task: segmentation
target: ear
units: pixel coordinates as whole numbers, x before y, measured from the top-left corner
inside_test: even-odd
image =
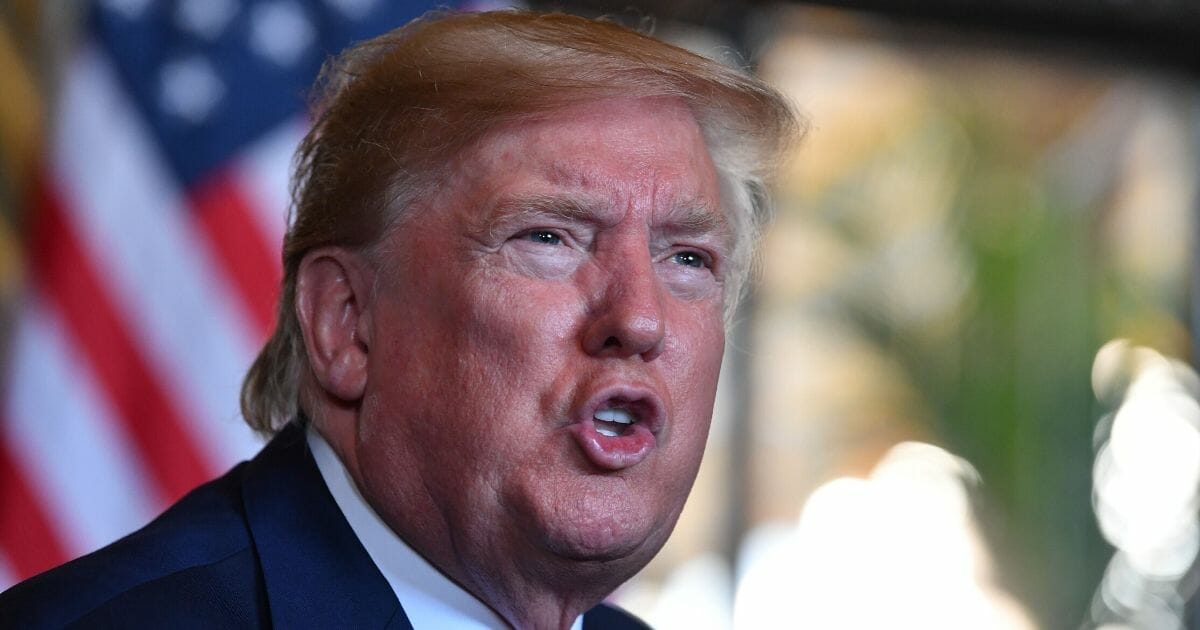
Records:
[[[367,380],[368,332],[369,281],[367,267],[358,255],[339,248],[322,248],[308,253],[300,263],[296,284],[296,308],[307,352],[309,366],[318,384],[329,396],[343,402],[355,402],[363,397]]]

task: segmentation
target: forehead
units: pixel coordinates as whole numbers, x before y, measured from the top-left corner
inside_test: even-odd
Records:
[[[507,195],[570,194],[618,216],[634,210],[647,213],[648,218],[666,219],[674,211],[706,209],[724,219],[716,172],[702,135],[692,113],[682,101],[663,98],[646,99],[610,99],[566,107],[545,116],[508,125],[494,131],[461,156],[455,169],[465,185],[478,197],[498,198]]]

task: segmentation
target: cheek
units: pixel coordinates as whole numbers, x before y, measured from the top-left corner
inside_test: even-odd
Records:
[[[667,376],[703,388],[715,388],[721,366],[725,344],[725,332],[720,305],[715,300],[701,309],[689,306],[685,303],[674,311],[669,320],[664,358],[668,358]]]
[[[574,338],[583,309],[578,293],[568,283],[548,283],[525,278],[509,276],[497,278],[485,276],[478,289],[464,306],[464,319],[461,323],[465,344],[460,350],[465,353],[482,353],[490,359],[481,368],[489,364],[523,372],[529,369],[536,371],[562,361]]]
[[[724,350],[725,339],[723,322],[718,315],[684,320],[676,326],[676,333],[669,338],[667,350],[661,358],[666,359],[662,373],[676,405],[677,422],[681,447],[686,449],[698,459],[704,445],[711,419]]]
[[[414,371],[424,374],[425,390],[416,393],[431,416],[445,419],[443,428],[431,428],[432,439],[452,440],[457,450],[483,451],[480,456],[509,458],[532,443],[533,424],[558,408],[551,404],[560,397],[556,384],[561,380],[565,359],[569,354],[581,308],[568,289],[558,285],[553,291],[539,287],[536,282],[484,277],[480,283],[466,283],[470,290],[458,293],[450,306],[433,318],[442,332],[439,343],[425,346],[419,354],[434,354],[427,365],[414,366]]]
[[[452,402],[453,412],[436,415],[451,425],[426,438],[437,441],[455,457],[439,471],[428,473],[448,483],[447,493],[490,493],[503,486],[516,469],[536,467],[541,458],[533,455],[543,449],[561,409],[564,362],[574,342],[574,331],[582,308],[569,290],[560,286],[551,291],[539,287],[539,283],[505,278],[482,283],[483,290],[474,291],[462,302],[454,325],[458,334],[444,352],[454,358],[443,375],[439,397]],[[468,471],[461,471],[464,462],[471,462]]]

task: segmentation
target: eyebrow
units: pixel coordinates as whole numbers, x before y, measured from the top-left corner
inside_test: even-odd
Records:
[[[528,216],[550,216],[572,221],[599,223],[604,213],[603,204],[599,201],[574,196],[544,195],[530,195],[503,199],[495,205],[488,222],[496,226],[519,221]]]
[[[521,223],[530,218],[555,218],[568,222],[600,223],[599,217],[603,215],[602,205],[597,201],[568,196],[542,195],[528,195],[501,199],[487,211],[480,213],[477,225],[477,231],[491,238],[499,237],[510,225]]]
[[[724,213],[718,208],[714,208],[708,203],[697,200],[693,200],[678,204],[666,213],[664,222],[668,232],[688,236],[697,236],[712,235],[728,241],[733,236],[730,224]]]
[[[556,218],[568,222],[577,222],[603,226],[607,223],[606,216],[613,214],[604,200],[578,196],[558,195],[529,195],[502,199],[494,205],[492,212],[485,213],[481,230],[495,237],[510,225],[531,217],[543,217]],[[671,236],[716,237],[722,244],[729,245],[733,236],[730,224],[723,212],[700,200],[685,200],[675,204],[662,215],[664,220],[657,230]]]

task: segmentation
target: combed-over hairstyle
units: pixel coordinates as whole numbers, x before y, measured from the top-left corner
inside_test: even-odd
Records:
[[[297,150],[289,227],[283,243],[283,283],[275,330],[247,374],[241,393],[242,415],[252,428],[271,435],[296,416],[301,376],[308,363],[295,307],[296,279],[301,260],[309,251],[326,246],[339,246],[370,253],[415,202],[436,192],[454,156],[498,126],[543,115],[573,104],[607,98],[673,97],[684,101],[696,117],[716,167],[736,241],[726,281],[727,312],[731,312],[748,275],[757,234],[769,215],[764,184],[783,148],[797,135],[798,122],[780,95],[760,81],[740,71],[612,23],[562,14],[505,11],[486,13],[432,13],[384,35],[356,45],[326,63],[316,84],[313,127]]]

